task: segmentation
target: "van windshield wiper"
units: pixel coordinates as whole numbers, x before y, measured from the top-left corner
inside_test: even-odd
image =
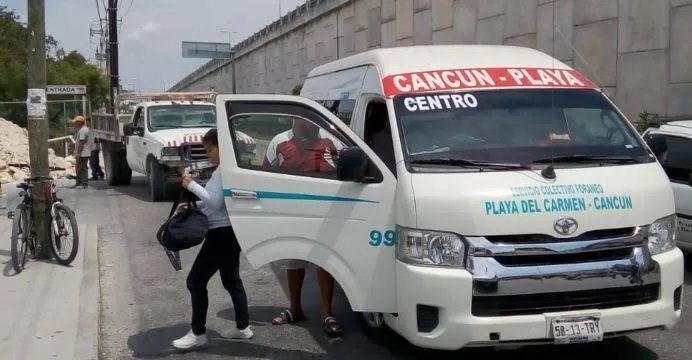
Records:
[[[534,164],[549,163],[590,163],[594,162],[623,164],[624,163],[639,163],[642,162],[631,156],[621,156],[599,155],[584,155],[579,154],[575,155],[566,155],[541,158],[533,161]]]
[[[499,169],[517,169],[532,170],[531,166],[514,163],[499,163],[465,159],[437,158],[433,159],[419,159],[410,161],[411,164],[430,165],[443,165],[465,167],[494,168]]]

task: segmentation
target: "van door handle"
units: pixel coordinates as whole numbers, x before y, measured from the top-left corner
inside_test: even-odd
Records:
[[[259,199],[259,197],[257,193],[253,191],[239,190],[231,190],[231,198],[234,199],[250,199],[255,200]]]
[[[145,141],[143,141],[143,145],[147,145],[147,142]]]

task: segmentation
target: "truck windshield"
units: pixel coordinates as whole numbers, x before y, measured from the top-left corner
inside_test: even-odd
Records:
[[[183,128],[212,127],[216,127],[216,113],[215,106],[211,105],[162,105],[160,106],[152,106],[148,108],[148,125],[149,131],[154,131],[166,129]]]
[[[558,166],[581,166],[634,163],[651,161],[639,136],[626,123],[603,94],[596,90],[586,89],[515,89],[453,93],[428,93],[421,95],[400,95],[394,99],[395,109],[402,135],[404,151],[409,163],[421,168],[436,167],[471,167],[468,162],[502,164],[521,164],[525,165],[554,163]],[[503,167],[521,169],[521,166]]]

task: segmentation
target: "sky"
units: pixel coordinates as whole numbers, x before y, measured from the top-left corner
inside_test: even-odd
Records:
[[[145,91],[160,91],[171,86],[209,60],[182,58],[181,41],[228,42],[231,31],[231,44],[239,42],[279,18],[279,8],[284,15],[303,4],[306,0],[119,0],[118,17],[123,19],[119,25],[119,65],[121,84],[124,88]],[[66,52],[77,50],[91,61],[95,61],[95,52],[98,43],[97,36],[90,37],[90,28],[99,28],[97,7],[99,3],[101,18],[106,19],[105,6],[108,0],[46,0],[46,33],[54,36]],[[0,4],[16,12],[22,22],[27,22],[27,0],[0,0]]]

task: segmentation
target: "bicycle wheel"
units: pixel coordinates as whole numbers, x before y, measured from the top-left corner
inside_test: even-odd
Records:
[[[60,265],[69,265],[77,255],[79,242],[79,236],[77,222],[73,212],[65,205],[60,203],[55,206],[55,216],[52,220],[51,243],[51,251],[53,256]]]
[[[16,273],[20,273],[24,268],[26,262],[27,246],[28,227],[25,207],[22,205],[18,205],[15,211],[12,224],[11,243],[11,255],[13,267]]]

